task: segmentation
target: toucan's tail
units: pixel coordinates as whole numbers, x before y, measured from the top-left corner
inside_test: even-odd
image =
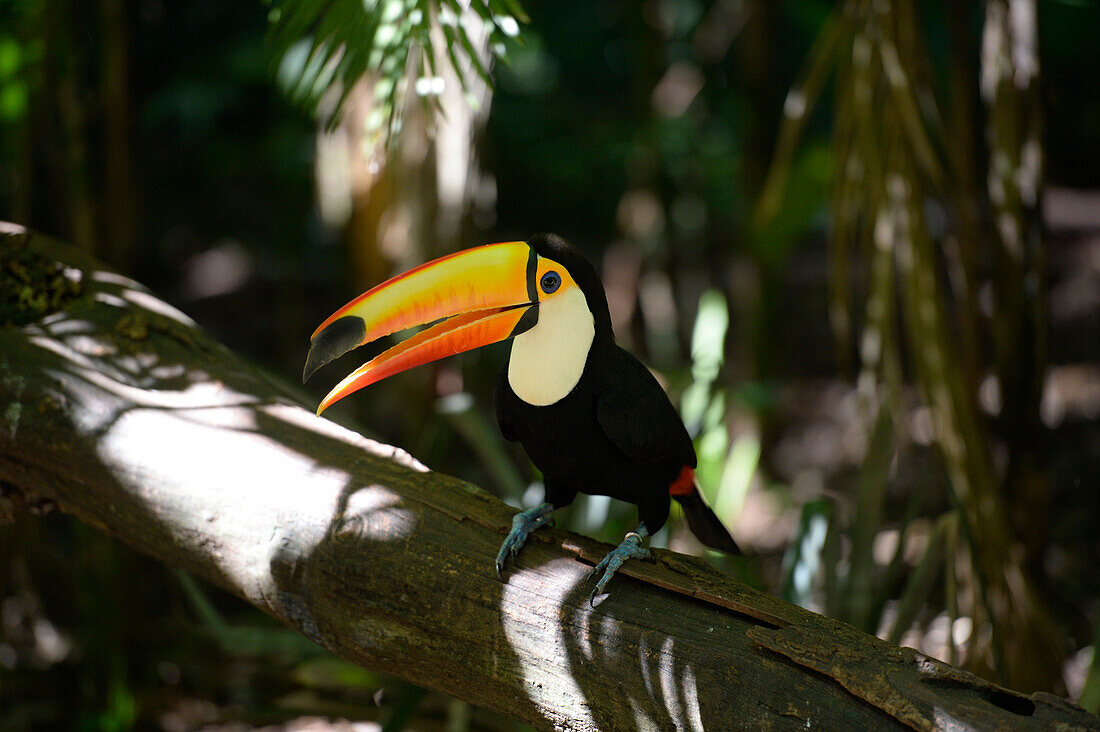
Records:
[[[727,529],[712,510],[704,501],[697,487],[693,486],[694,489],[682,494],[673,494],[683,509],[689,526],[692,532],[702,543],[711,548],[730,554],[740,555],[742,552]]]

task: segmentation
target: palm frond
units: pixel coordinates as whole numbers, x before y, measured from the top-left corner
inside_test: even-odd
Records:
[[[529,20],[517,0],[270,0],[268,41],[280,85],[291,100],[318,115],[329,128],[339,122],[350,92],[362,78],[373,81],[373,109],[367,120],[367,135],[388,138],[399,124],[402,111],[411,93],[435,111],[439,111],[438,98],[443,81],[442,64],[448,64],[465,92],[474,76],[491,85],[489,69],[493,60],[503,60],[510,42],[519,39],[520,24]]]

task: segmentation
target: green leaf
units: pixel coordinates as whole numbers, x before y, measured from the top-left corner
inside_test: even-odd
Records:
[[[503,9],[521,23],[528,24],[531,22],[529,17],[518,0],[505,0],[502,2],[497,1],[491,2],[495,12],[499,12]]]
[[[789,548],[784,560],[786,575],[783,591],[784,600],[806,607],[809,603],[814,580],[822,563],[822,552],[825,546],[832,506],[827,499],[818,499],[807,503],[803,507],[798,533],[795,540]]]
[[[475,43],[475,24],[484,25],[491,41],[488,52],[491,61],[503,58],[508,46],[500,41],[518,35],[520,23],[528,20],[519,3],[496,0],[472,0],[467,7],[456,0],[271,0],[268,41],[281,87],[291,100],[318,115],[328,128],[338,123],[351,90],[358,81],[368,76],[375,82],[375,113],[367,116],[377,122],[367,133],[389,136],[399,127],[407,96],[405,91],[417,69],[429,68],[434,76],[440,76],[437,61],[445,58],[454,70],[464,91],[468,91],[467,67],[491,86],[489,69]],[[431,28],[439,26],[443,32],[445,49],[434,48]],[[437,114],[441,111],[436,99],[422,97],[420,101]],[[338,93],[335,105],[320,105],[331,89]],[[421,60],[410,64],[410,54],[420,54]]]

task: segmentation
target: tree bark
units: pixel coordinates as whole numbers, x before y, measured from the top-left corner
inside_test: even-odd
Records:
[[[512,509],[473,485],[429,471],[410,456],[314,416],[293,389],[245,363],[135,282],[102,268],[85,253],[0,223],[0,279],[51,283],[45,297],[5,309],[0,335],[0,513],[45,500],[175,567],[179,567],[224,587],[346,659],[514,717],[542,730],[793,728],[848,729],[1097,729],[1100,719],[1051,694],[1024,696],[746,587],[694,558],[658,549],[655,563],[630,562],[620,570],[604,603],[589,608],[587,573],[609,547],[568,532],[548,528],[534,534],[503,582],[496,578],[492,560],[511,519]],[[58,261],[68,284],[55,282]]]

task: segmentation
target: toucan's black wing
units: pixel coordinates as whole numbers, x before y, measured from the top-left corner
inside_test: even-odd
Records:
[[[694,448],[680,417],[656,379],[638,360],[618,348],[620,356],[617,360],[614,381],[597,399],[597,419],[604,433],[621,451],[638,464],[666,465],[677,468],[686,466],[693,468],[697,465]]]
[[[508,417],[508,410],[504,407],[506,390],[510,390],[507,384],[506,368],[499,375],[494,388],[494,404],[500,430],[502,435],[507,441],[514,442],[518,439],[517,435]]]

